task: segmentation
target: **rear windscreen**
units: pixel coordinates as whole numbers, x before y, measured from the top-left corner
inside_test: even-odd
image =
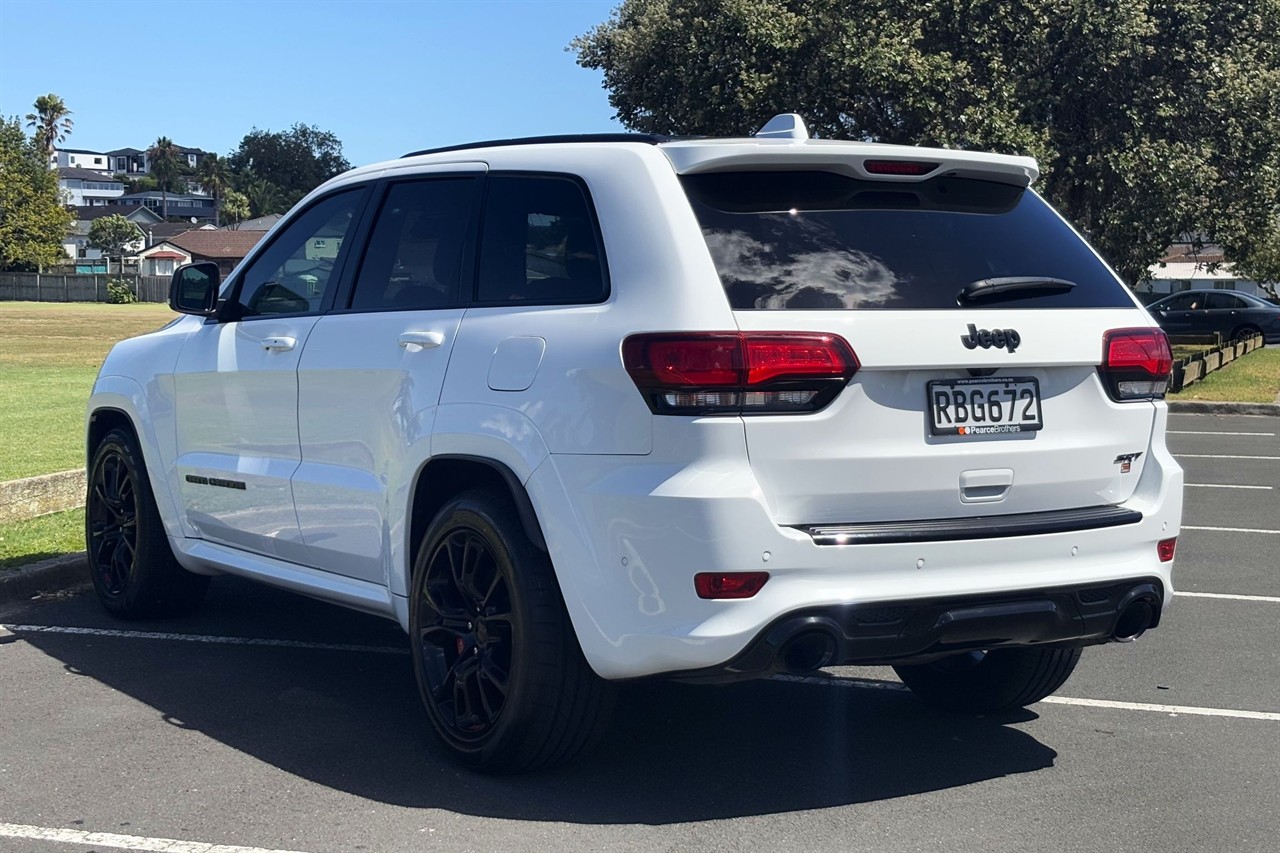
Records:
[[[820,170],[690,174],[681,177],[731,305],[734,310],[952,309],[970,306],[959,294],[968,284],[994,278],[1056,279],[1076,286],[1048,293],[1032,288],[981,301],[982,308],[1076,308],[1133,307],[1133,300],[1088,247],[1035,193],[1000,183],[942,176],[917,183],[866,181]]]

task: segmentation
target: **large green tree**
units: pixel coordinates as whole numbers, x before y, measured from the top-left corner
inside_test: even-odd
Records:
[[[1027,153],[1037,157],[1044,173],[1039,188],[1084,232],[1132,285],[1171,241],[1194,234],[1220,243],[1235,257],[1249,256],[1268,233],[1280,200],[1280,0],[710,0],[624,0],[608,21],[572,42],[581,66],[600,70],[620,121],[638,131],[679,134],[747,134],[778,112],[800,112],[815,133],[827,137]]]
[[[221,225],[221,211],[223,199],[230,182],[230,172],[224,159],[213,153],[203,155],[196,172],[196,176],[205,192],[213,196],[215,203],[215,225]]]
[[[179,152],[170,138],[161,136],[146,152],[150,173],[157,181],[162,193],[162,217],[167,220],[167,195],[174,182],[180,178],[182,165]]]
[[[247,195],[254,205],[253,216],[285,212],[304,195],[328,179],[349,169],[350,165],[342,153],[342,144],[334,134],[303,124],[296,124],[287,131],[272,132],[255,128],[243,137],[238,148],[227,157],[227,164],[234,174],[236,187]]]
[[[44,163],[48,163],[54,152],[58,143],[62,142],[71,131],[74,123],[70,116],[72,112],[60,97],[52,93],[37,97],[33,105],[35,112],[26,115],[28,126],[34,129],[35,144],[44,156]]]
[[[136,224],[120,214],[112,214],[94,220],[88,233],[88,246],[102,251],[107,257],[109,262],[112,257],[119,259],[123,270],[123,258],[131,248],[145,239],[141,230]]]
[[[73,223],[72,215],[61,202],[56,172],[49,170],[42,150],[26,137],[19,119],[15,117],[8,120],[0,119],[0,268],[35,269],[54,264],[67,257],[61,243]]]

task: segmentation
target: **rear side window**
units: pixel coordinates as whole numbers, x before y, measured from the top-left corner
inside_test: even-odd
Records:
[[[427,309],[447,307],[456,303],[468,228],[479,181],[475,178],[443,178],[394,184],[390,187],[377,217],[354,288],[351,305],[352,309]]]
[[[1068,291],[1049,294],[1032,290],[1010,298],[982,302],[983,309],[1127,307],[1134,305],[1122,286],[1077,235],[1035,193],[995,182],[940,177],[917,183],[867,181],[823,171],[711,173],[681,177],[731,305],[734,310],[964,309],[958,294],[970,283],[991,278],[1020,277],[1063,279],[1076,285]]]
[[[1243,299],[1233,294],[1215,292],[1208,295],[1206,303],[1206,308],[1219,310],[1228,309],[1239,309],[1250,307]]]
[[[488,180],[478,266],[477,300],[486,303],[530,302],[547,304],[590,303],[602,301],[608,295],[604,261],[594,216],[583,189],[575,180],[553,176],[493,175]]]

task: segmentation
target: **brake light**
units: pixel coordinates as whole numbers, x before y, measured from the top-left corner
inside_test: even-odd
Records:
[[[744,414],[775,414],[809,412],[821,409],[833,400],[858,369],[857,357],[844,339],[831,333],[709,332],[639,334],[628,337],[622,344],[624,366],[654,413],[671,415]]]
[[[1162,540],[1157,543],[1157,549],[1158,557],[1160,562],[1170,562],[1174,559],[1176,547],[1177,537],[1173,538]]]
[[[765,584],[769,577],[768,572],[721,572],[719,573],[699,573],[694,576],[694,584],[697,595],[704,599],[743,599],[753,597]]]
[[[1150,400],[1164,398],[1172,366],[1172,355],[1165,332],[1155,328],[1112,329],[1104,334],[1103,360],[1099,369],[1112,399],[1118,401]]]
[[[870,174],[916,176],[921,176],[936,170],[940,164],[931,162],[888,160],[866,160],[863,164],[865,170]]]

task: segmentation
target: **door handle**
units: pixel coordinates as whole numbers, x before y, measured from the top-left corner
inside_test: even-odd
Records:
[[[398,339],[398,345],[412,351],[438,347],[443,344],[445,336],[441,331],[412,331],[401,334]]]
[[[280,352],[292,350],[296,345],[296,338],[284,336],[274,336],[262,339],[261,344],[264,350],[275,352]]]

